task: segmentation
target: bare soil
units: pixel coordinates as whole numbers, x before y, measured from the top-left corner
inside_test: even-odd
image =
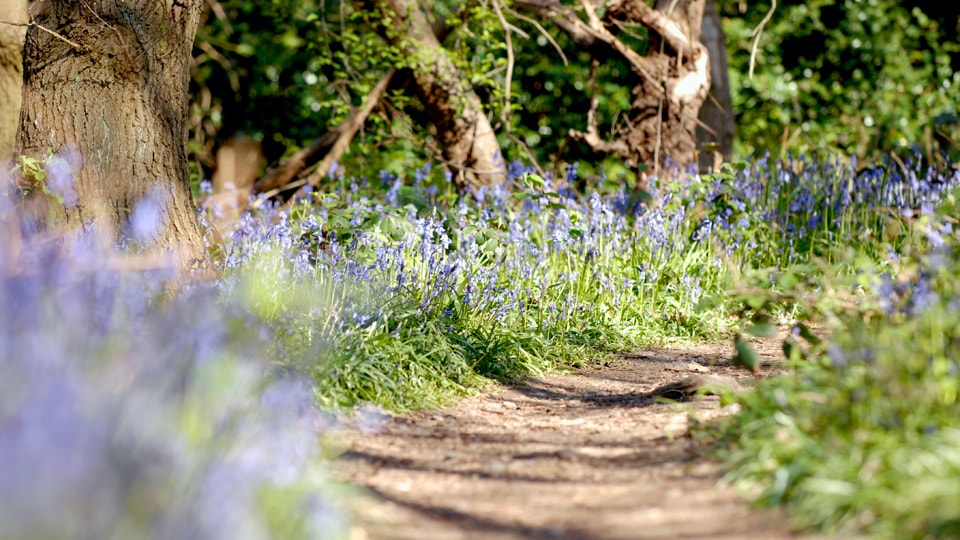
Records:
[[[733,344],[678,348],[654,348],[572,373],[531,378],[522,384],[469,398],[447,409],[400,416],[384,416],[376,431],[356,429],[348,434],[348,449],[334,467],[338,477],[366,489],[354,506],[354,539],[508,539],[551,538],[592,539],[795,539],[782,515],[750,508],[729,489],[718,485],[720,472],[686,433],[690,415],[707,420],[726,413],[715,396],[701,396],[681,405],[656,399],[661,395],[680,398],[700,383],[751,384],[752,375],[729,364]],[[775,372],[779,340],[757,343],[765,364],[761,373]]]

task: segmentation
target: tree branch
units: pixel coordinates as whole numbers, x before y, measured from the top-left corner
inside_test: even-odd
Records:
[[[254,193],[263,193],[278,190],[286,186],[302,172],[319,161],[324,154],[330,149],[341,133],[340,126],[337,126],[327,132],[315,141],[308,147],[300,150],[279,166],[270,170],[254,184]]]
[[[592,18],[596,24],[590,25],[580,19],[568,8],[560,4],[558,0],[517,0],[513,3],[515,8],[535,13],[550,20],[564,31],[579,45],[586,48],[595,48],[600,44],[605,45],[620,54],[632,67],[638,74],[655,84],[655,88],[659,95],[663,95],[663,90],[658,80],[653,74],[656,70],[655,64],[649,59],[640,55],[622,42],[601,24],[594,13]]]
[[[326,175],[333,163],[339,161],[362,126],[366,119],[371,113],[386,91],[390,82],[397,70],[392,68],[378,82],[368,95],[361,109],[351,116],[339,126],[341,134],[334,143],[330,151],[321,162],[319,166],[306,180],[312,187],[317,187],[322,179]]]
[[[318,139],[309,147],[299,151],[277,168],[271,170],[254,185],[254,193],[263,193],[268,198],[283,192],[309,184],[316,186],[328,171],[333,162],[338,161],[385,92],[396,70],[391,68],[378,82],[368,95],[362,107],[354,112],[342,123],[333,128]],[[320,164],[315,172],[307,179],[294,182],[295,178],[318,161]]]
[[[35,27],[66,43],[75,49],[82,50],[83,47],[75,42],[68,39],[60,34],[37,23],[33,22],[23,23],[0,20],[0,24],[19,27]]]
[[[649,6],[641,0],[610,0],[607,5],[608,13],[613,14],[622,14],[630,19],[642,22],[646,26],[661,36],[670,48],[686,58],[691,58],[696,50],[695,42],[691,41],[687,34],[679,24],[663,13]],[[700,21],[692,21],[696,24],[700,24]]]
[[[626,143],[622,140],[618,140],[611,142],[605,141],[600,138],[597,126],[596,116],[599,100],[594,97],[591,100],[591,106],[588,112],[588,125],[585,132],[570,130],[570,137],[578,141],[586,143],[594,152],[602,154],[616,154],[624,158],[629,158],[630,151]]]
[[[562,49],[550,33],[538,22],[534,19],[522,15],[512,8],[508,8],[508,11],[514,16],[534,26],[541,34],[554,48],[562,59],[564,66],[568,66],[569,62]]]
[[[551,21],[564,31],[577,45],[587,48],[594,48],[600,43],[604,43],[604,39],[578,17],[568,8],[556,0],[516,0],[512,3],[514,8],[536,14]]]

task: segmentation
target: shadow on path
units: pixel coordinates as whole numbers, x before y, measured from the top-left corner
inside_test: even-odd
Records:
[[[725,414],[715,396],[704,396],[686,388],[684,381],[722,378],[735,384],[749,377],[716,360],[725,353],[720,349],[673,352],[664,349],[609,362],[604,368],[588,368],[569,375],[549,375],[466,400],[448,409],[391,417],[377,434],[349,433],[349,447],[336,465],[337,476],[368,490],[356,510],[363,538],[392,540],[557,538],[611,540],[698,538],[775,540],[794,537],[774,514],[749,510],[729,490],[716,486],[720,475],[713,464],[704,460],[694,440],[685,435],[690,414],[709,420]],[[661,400],[671,388],[684,389],[680,398],[694,400],[681,404]]]

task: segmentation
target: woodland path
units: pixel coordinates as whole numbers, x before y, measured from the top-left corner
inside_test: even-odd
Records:
[[[685,435],[690,411],[703,420],[725,414],[715,396],[704,396],[683,405],[658,402],[654,395],[665,385],[703,374],[746,383],[750,375],[729,365],[733,344],[678,348],[654,348],[573,373],[528,379],[524,384],[478,395],[445,409],[401,416],[385,416],[376,432],[353,431],[347,434],[348,449],[334,467],[337,476],[367,490],[354,504],[354,540],[399,539],[419,540],[568,538],[573,539],[795,539],[782,515],[750,508],[728,488],[718,487],[719,467],[702,455],[694,441]],[[769,372],[778,353],[776,340],[756,344]]]

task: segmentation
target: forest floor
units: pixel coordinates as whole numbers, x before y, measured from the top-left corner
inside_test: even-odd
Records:
[[[686,433],[690,416],[707,420],[726,414],[716,396],[702,396],[684,404],[664,403],[657,395],[676,395],[692,377],[743,385],[750,383],[751,375],[730,365],[731,345],[653,348],[571,373],[539,377],[469,398],[449,408],[406,415],[385,415],[345,434],[346,450],[334,466],[336,476],[364,489],[353,505],[353,540],[400,539],[416,540],[565,538],[576,539],[796,539],[782,514],[751,508],[729,488],[718,485],[720,469]],[[777,371],[778,339],[755,343],[764,361],[763,373]]]

